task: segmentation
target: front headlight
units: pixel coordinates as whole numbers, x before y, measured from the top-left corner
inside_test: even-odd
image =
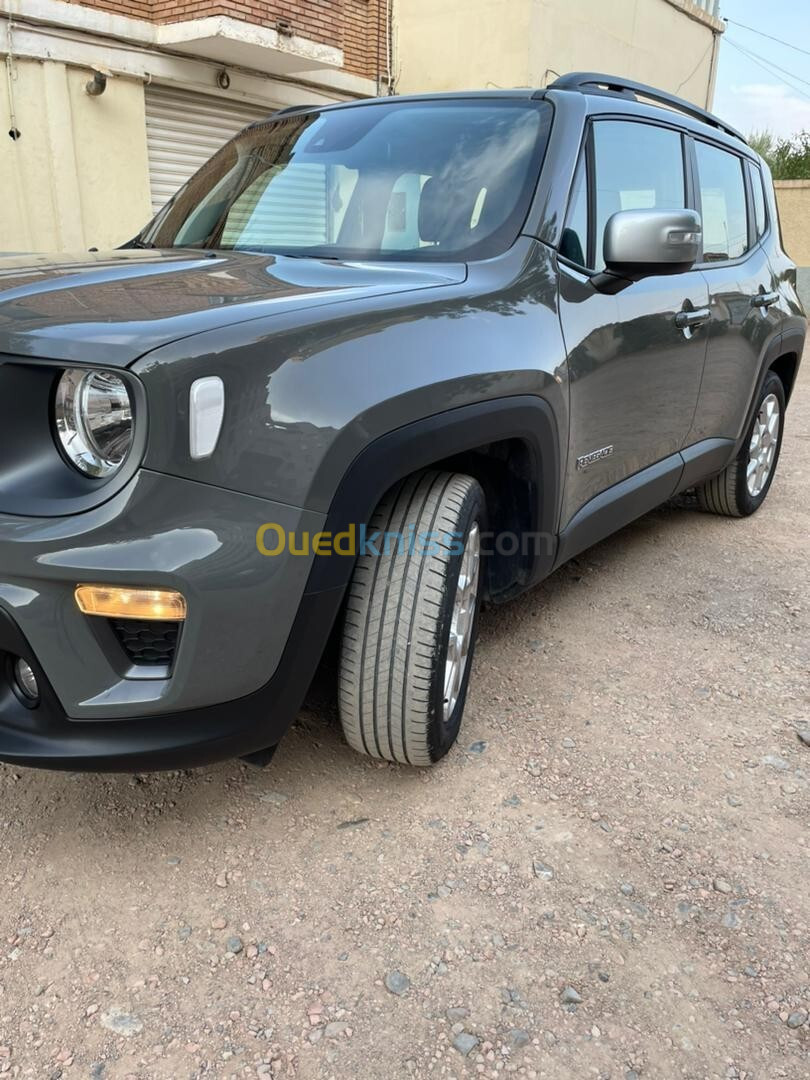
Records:
[[[54,425],[65,456],[84,475],[95,478],[107,478],[117,472],[124,462],[131,448],[133,440],[133,415],[132,402],[126,383],[116,374],[105,370],[66,369],[58,382],[54,403]]]

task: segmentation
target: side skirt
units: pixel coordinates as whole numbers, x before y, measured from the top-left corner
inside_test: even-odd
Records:
[[[728,439],[712,439],[699,442],[646,468],[594,497],[578,511],[560,533],[555,569],[575,556],[665,502],[676,494],[718,473],[728,464],[735,452],[735,442]]]

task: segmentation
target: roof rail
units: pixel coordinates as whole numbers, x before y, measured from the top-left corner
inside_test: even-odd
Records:
[[[584,93],[606,94],[635,97],[640,96],[670,107],[693,118],[717,128],[747,144],[747,140],[741,133],[706,110],[674,95],[642,83],[614,76],[591,72],[575,72],[560,76],[546,89],[577,91]]]

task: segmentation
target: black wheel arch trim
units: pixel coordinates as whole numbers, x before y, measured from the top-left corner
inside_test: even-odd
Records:
[[[782,356],[793,354],[797,355],[797,374],[805,342],[806,327],[791,327],[775,335],[765,350],[759,374],[745,416],[745,420],[736,440],[735,454],[739,451],[752,422],[766,377],[774,363]],[[789,403],[790,395],[786,387],[786,401]]]
[[[457,407],[407,424],[372,441],[357,455],[343,475],[330,505],[324,529],[333,533],[343,531],[352,524],[367,523],[380,500],[393,485],[415,471],[456,455],[493,443],[509,439],[520,439],[528,447],[531,459],[532,505],[532,530],[556,538],[560,495],[560,452],[558,428],[552,407],[545,399],[530,395],[518,395]],[[316,556],[306,588],[307,594],[348,585],[355,561],[352,556]],[[538,580],[550,572],[554,559],[554,550],[538,555],[527,584]]]

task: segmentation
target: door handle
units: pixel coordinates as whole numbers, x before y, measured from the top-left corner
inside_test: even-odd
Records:
[[[771,305],[777,302],[779,298],[779,292],[760,292],[751,299],[752,306],[766,309]]]
[[[675,317],[675,326],[680,329],[693,329],[711,318],[711,312],[709,308],[700,308],[692,310],[683,310],[677,313]]]

